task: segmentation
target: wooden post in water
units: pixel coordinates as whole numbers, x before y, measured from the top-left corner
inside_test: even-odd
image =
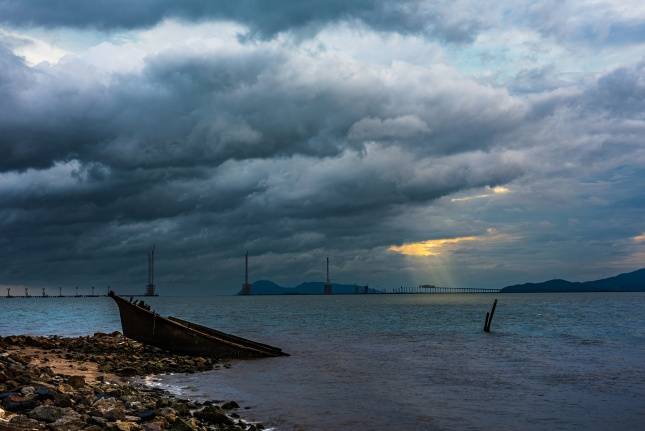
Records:
[[[495,299],[492,306],[491,311],[486,313],[486,315],[484,329],[485,332],[490,332],[490,326],[493,318],[497,303],[497,299]]]

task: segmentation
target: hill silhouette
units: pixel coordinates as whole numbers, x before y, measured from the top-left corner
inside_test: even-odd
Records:
[[[628,273],[624,273],[616,276],[593,281],[579,282],[572,282],[560,279],[555,279],[539,283],[527,283],[508,286],[501,290],[505,293],[517,293],[521,292],[525,293],[540,292],[636,292],[645,291],[645,268]]]
[[[324,282],[305,282],[293,287],[285,287],[269,280],[260,280],[252,283],[251,291],[253,295],[314,295],[323,293],[324,286]],[[332,283],[332,288],[333,294],[348,294],[363,293],[365,286],[350,284]],[[368,288],[368,293],[378,293],[377,289],[372,289]]]

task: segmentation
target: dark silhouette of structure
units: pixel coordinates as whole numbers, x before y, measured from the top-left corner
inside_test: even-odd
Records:
[[[7,288],[6,291],[7,289],[7,294],[6,296],[7,298],[11,298],[12,297],[11,292],[11,288]]]
[[[28,288],[25,288],[25,297],[30,297],[29,290]]]
[[[152,249],[148,253],[148,283],[146,287],[145,294],[144,296],[157,296],[155,291],[154,276],[154,262],[155,246],[153,245]]]
[[[241,292],[239,293],[242,295],[250,295],[252,294],[251,285],[249,282],[248,275],[248,250],[245,255],[245,277]]]
[[[324,295],[331,295],[333,294],[331,281],[330,282],[329,267],[329,257],[327,257],[326,260],[326,280],[324,286]]]
[[[47,297],[48,295],[47,296],[45,288],[42,288],[42,297]]]
[[[495,311],[497,303],[497,299],[495,299],[492,306],[491,311],[486,313],[485,321],[484,326],[484,332],[485,332],[489,333],[491,324]]]

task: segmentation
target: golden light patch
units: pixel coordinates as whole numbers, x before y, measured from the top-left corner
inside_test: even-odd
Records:
[[[490,189],[492,190],[494,194],[505,194],[510,193],[511,190],[509,188],[502,186],[497,186]]]
[[[410,256],[438,256],[447,246],[457,244],[466,241],[474,241],[482,238],[475,236],[465,236],[463,237],[448,238],[429,240],[411,243],[406,243],[399,246],[395,245],[389,247],[388,251]]]
[[[645,234],[641,234],[634,237],[633,238],[634,241],[639,242],[645,242]]]
[[[452,198],[451,201],[452,202],[470,201],[470,200],[486,198],[494,196],[494,195],[507,194],[511,192],[509,188],[502,186],[497,186],[490,188],[489,186],[488,189],[493,193],[488,193],[470,196]]]

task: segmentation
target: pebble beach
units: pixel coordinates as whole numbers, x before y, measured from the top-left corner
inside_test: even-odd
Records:
[[[181,431],[210,430],[253,431],[264,429],[263,424],[246,421],[241,417],[239,404],[231,400],[194,401],[179,398],[158,388],[151,388],[139,382],[140,378],[152,375],[175,373],[195,373],[228,366],[225,362],[210,358],[178,355],[125,338],[120,332],[108,334],[97,333],[92,336],[67,338],[55,336],[14,336],[0,337],[0,430],[41,430],[64,431],[87,430],[151,431],[164,430]]]

